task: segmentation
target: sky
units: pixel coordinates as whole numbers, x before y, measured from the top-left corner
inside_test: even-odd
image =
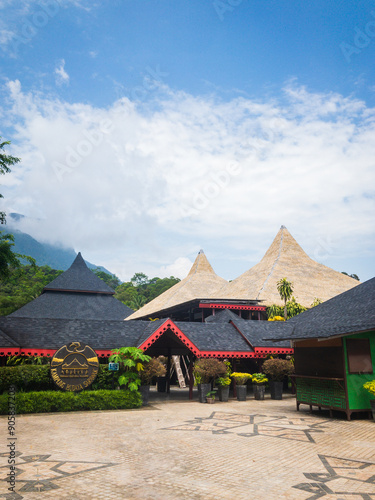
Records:
[[[0,0],[0,137],[11,142],[5,151],[23,160],[0,179],[1,206],[7,213],[16,212],[26,216],[17,227],[40,240],[81,251],[85,259],[110,270],[123,280],[129,280],[136,271],[158,277],[186,275],[201,247],[218,275],[231,281],[260,260],[283,224],[312,259],[340,271],[357,274],[362,282],[375,276],[375,165],[375,1],[217,0]]]

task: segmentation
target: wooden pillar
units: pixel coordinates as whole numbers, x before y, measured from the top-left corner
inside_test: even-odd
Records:
[[[261,320],[261,313],[262,312],[258,311],[258,320]]]
[[[193,356],[191,353],[189,356],[189,400],[192,400],[193,398],[193,388],[194,384],[193,369]]]
[[[168,348],[167,367],[167,378],[166,382],[167,384],[166,391],[169,395],[170,391],[170,381],[171,363],[171,348]]]

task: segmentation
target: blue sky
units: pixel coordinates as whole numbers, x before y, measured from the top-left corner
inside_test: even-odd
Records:
[[[21,212],[28,217],[22,229],[36,237],[75,248],[89,260],[107,267],[126,280],[139,270],[151,275],[185,274],[202,246],[217,273],[231,280],[259,261],[283,223],[312,258],[340,271],[358,274],[363,281],[374,276],[374,254],[375,2],[328,2],[221,0],[128,1],[46,0],[0,0],[0,135],[12,142],[11,152],[22,158],[22,163],[1,180],[4,210]]]

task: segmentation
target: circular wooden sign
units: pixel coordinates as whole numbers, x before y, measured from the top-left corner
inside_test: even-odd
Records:
[[[54,355],[51,362],[51,375],[54,382],[60,389],[67,391],[80,391],[90,386],[97,376],[99,368],[99,360],[94,350],[88,345],[77,342],[72,342],[60,348]]]

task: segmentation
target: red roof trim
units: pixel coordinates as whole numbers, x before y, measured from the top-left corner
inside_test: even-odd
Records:
[[[204,303],[200,302],[199,305],[200,308],[222,309],[230,309],[241,310],[262,311],[266,311],[266,306],[260,306],[242,305],[226,304],[220,303],[222,304],[214,303]]]
[[[163,335],[167,330],[171,330],[186,346],[192,353],[198,356],[200,351],[178,327],[174,323],[172,320],[168,319],[145,341],[138,347],[145,351],[151,347],[155,341]]]
[[[255,352],[251,352],[245,351],[246,352],[236,351],[201,351],[198,357],[207,358],[234,358],[238,359],[245,358],[261,358],[265,357],[270,354],[293,354],[293,349],[287,348],[255,348]]]
[[[56,349],[44,349],[22,348],[24,349],[18,348],[0,348],[0,356],[9,356],[20,355],[24,356],[43,357],[50,357],[52,358],[56,351]]]

